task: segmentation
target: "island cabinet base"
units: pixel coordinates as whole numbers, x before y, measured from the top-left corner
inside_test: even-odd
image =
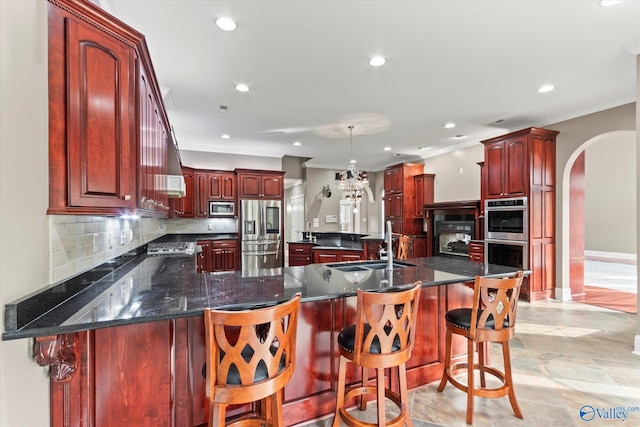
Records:
[[[205,357],[204,325],[202,315],[169,320],[112,327],[64,335],[37,338],[34,349],[36,361],[42,366],[50,366],[51,384],[51,427],[101,427],[129,425],[139,427],[189,427],[207,425],[208,403],[205,392],[205,381],[202,374]],[[334,413],[339,356],[336,336],[342,328],[354,321],[356,310],[355,297],[301,303],[300,312],[295,373],[284,391],[283,415],[287,426]],[[441,379],[445,345],[445,311],[470,304],[473,289],[470,284],[452,284],[422,288],[415,346],[407,368],[408,386],[412,388]],[[257,410],[255,404],[231,408],[230,417]],[[347,376],[348,384],[359,380],[357,369],[350,367]],[[462,357],[467,349],[461,340],[456,343],[455,354]]]

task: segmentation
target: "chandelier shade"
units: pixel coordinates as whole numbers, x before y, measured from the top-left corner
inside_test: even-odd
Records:
[[[351,161],[346,170],[339,172],[335,174],[335,179],[337,187],[342,193],[343,199],[355,202],[361,200],[364,192],[368,190],[369,183],[367,173],[358,171],[355,165],[355,160]],[[349,124],[350,136],[351,158],[353,159],[353,140],[352,135],[354,126]]]

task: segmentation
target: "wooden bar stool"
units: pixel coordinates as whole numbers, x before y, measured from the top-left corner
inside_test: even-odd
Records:
[[[398,242],[398,250],[397,259],[407,259],[408,257],[408,253],[410,237],[407,235],[401,235]]]
[[[243,404],[251,402],[261,401],[259,414],[253,414],[235,421],[228,426],[283,426],[282,411],[282,390],[293,374],[295,363],[297,326],[300,297],[299,293],[286,302],[261,309],[237,311],[208,310],[204,312],[207,351],[206,360],[206,391],[210,404],[209,427],[225,426],[226,406],[233,404]]]
[[[445,315],[447,330],[445,364],[442,378],[438,388],[439,393],[443,391],[448,381],[457,388],[467,393],[467,404],[466,423],[471,424],[473,420],[474,397],[496,398],[508,395],[512,408],[517,418],[524,418],[516,400],[511,371],[509,340],[515,335],[516,311],[523,274],[520,270],[513,278],[497,279],[476,277],[474,285],[473,308],[459,308],[448,311]],[[488,350],[487,342],[496,342],[502,345],[504,364],[504,372],[485,364],[485,355]],[[453,333],[467,338],[467,361],[451,365]],[[495,388],[486,388],[485,372],[501,380],[502,386]],[[467,380],[466,385],[455,378],[457,369],[467,369]],[[480,375],[480,388],[474,385],[474,373],[477,369]],[[478,364],[474,363],[474,348],[477,344]]]
[[[338,339],[340,358],[336,410],[333,422],[333,427],[340,426],[340,420],[344,420],[349,426],[369,426],[376,425],[362,421],[348,413],[344,405],[349,399],[360,396],[360,410],[366,410],[366,395],[377,395],[377,407],[378,426],[391,426],[412,425],[407,403],[408,398],[405,363],[411,356],[416,330],[416,319],[422,282],[418,282],[408,289],[390,288],[384,291],[358,291],[357,295],[356,324],[345,327],[340,333]],[[345,392],[347,362],[351,362],[362,368],[362,383],[351,387]],[[385,387],[384,368],[394,368],[398,375],[399,393]],[[385,422],[385,397],[394,402],[400,410],[400,414],[390,422]],[[368,368],[376,369],[376,385],[371,388],[368,384]],[[394,383],[390,378],[389,383]]]

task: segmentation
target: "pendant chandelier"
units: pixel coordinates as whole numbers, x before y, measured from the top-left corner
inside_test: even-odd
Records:
[[[350,148],[351,160],[346,170],[336,173],[335,178],[336,184],[339,190],[341,190],[343,195],[342,198],[353,202],[360,201],[364,192],[369,190],[368,185],[369,185],[367,173],[358,171],[355,165],[356,161],[353,157],[353,125],[349,125],[348,128],[350,132]]]

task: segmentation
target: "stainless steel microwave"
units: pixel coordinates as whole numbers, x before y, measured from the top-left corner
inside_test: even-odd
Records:
[[[223,216],[227,217],[231,216],[235,216],[235,201],[209,201],[209,216]]]

